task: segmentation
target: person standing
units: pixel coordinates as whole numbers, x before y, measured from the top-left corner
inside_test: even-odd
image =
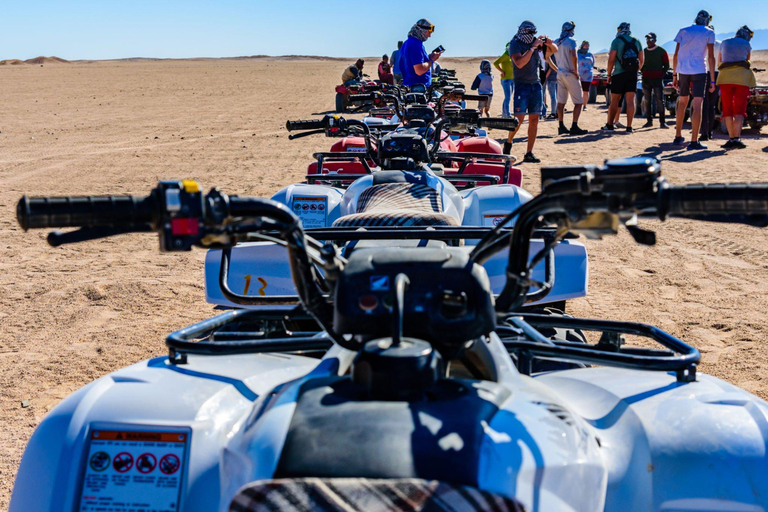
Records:
[[[704,98],[702,106],[702,120],[699,132],[699,141],[707,141],[713,139],[713,132],[716,122],[716,112],[719,99],[719,88],[715,82],[715,89],[711,92],[708,87],[705,89]],[[715,39],[714,46],[714,54],[717,59],[720,51],[721,41]],[[714,76],[717,83],[718,71],[715,67]],[[707,65],[707,72],[709,75],[709,63],[707,58],[705,61]],[[708,28],[715,32],[714,26],[710,24]]]
[[[642,86],[643,94],[646,105],[646,122],[643,126],[644,128],[653,127],[653,100],[655,99],[657,110],[659,114],[661,128],[668,128],[665,119],[665,110],[663,94],[663,79],[670,66],[668,54],[665,49],[656,44],[657,38],[656,33],[650,32],[645,36],[646,40],[646,47],[643,52],[644,54],[644,63],[642,69]]]
[[[622,22],[617,29],[617,35],[611,44],[607,68],[611,97],[611,101],[607,117],[606,125],[600,129],[607,131],[615,131],[614,123],[618,118],[620,110],[620,103],[623,97],[626,104],[627,125],[626,132],[630,133],[634,132],[632,126],[635,110],[635,94],[637,82],[637,72],[644,64],[644,58],[641,42],[632,36],[629,22]]]
[[[522,162],[541,163],[539,159],[533,154],[533,150],[537,134],[539,118],[542,108],[543,97],[541,84],[538,71],[540,65],[539,48],[546,47],[552,53],[556,52],[557,48],[553,41],[546,37],[536,37],[537,30],[535,25],[530,21],[524,21],[519,27],[518,31],[509,44],[508,48],[509,54],[514,66],[514,80],[515,84],[514,103],[514,115],[519,120],[518,131],[526,115],[528,116],[528,132],[527,149]],[[511,132],[503,149],[504,154],[510,154],[513,138],[517,131]]]
[[[341,79],[344,86],[347,86],[359,84],[362,77],[362,72],[364,64],[364,59],[358,59],[354,64],[346,68],[342,74]]]
[[[502,117],[507,118],[511,117],[510,110],[510,101],[514,93],[513,68],[514,68],[507,49],[505,51],[500,57],[495,60],[493,64],[500,73],[501,75],[501,83],[504,95],[504,99],[502,105]]]
[[[432,81],[432,66],[439,58],[441,54],[438,52],[427,53],[424,46],[424,42],[431,36],[434,31],[435,27],[428,19],[420,19],[413,26],[409,32],[407,40],[403,43],[400,56],[400,67],[403,77],[403,85],[410,86],[421,84],[428,87]]]
[[[398,41],[397,46],[397,50],[393,51],[391,57],[391,63],[392,71],[396,85],[402,83],[403,77],[399,67],[400,61],[400,54],[403,43],[403,41]]]
[[[590,46],[589,42],[585,40],[581,44],[577,52],[578,66],[578,73],[584,97],[584,104],[583,111],[587,111],[587,104],[589,101],[589,95],[592,84],[595,61],[594,55],[589,52]]]
[[[542,116],[546,116],[547,119],[552,120],[557,119],[556,105],[557,105],[558,69],[556,62],[553,59],[553,52],[548,52],[546,48],[542,48],[540,55],[543,65],[543,84],[544,94],[543,99],[544,103],[542,111]],[[549,105],[547,105],[547,93],[549,96]],[[546,114],[549,107],[549,115]]]
[[[673,59],[673,67],[674,71],[673,84],[679,91],[679,96],[676,112],[676,135],[672,144],[683,145],[682,128],[690,96],[693,96],[691,119],[691,141],[688,146],[689,150],[707,149],[707,146],[698,141],[698,136],[702,118],[702,107],[705,88],[714,93],[715,85],[714,71],[715,67],[714,47],[715,37],[714,31],[708,27],[712,18],[707,11],[703,10],[698,13],[693,25],[681,29],[675,38],[676,48]],[[704,61],[706,56],[709,62],[709,74]]]
[[[751,46],[750,41],[754,33],[745,25],[738,30],[733,38],[725,39],[722,43],[719,54],[719,75],[716,83],[720,86],[722,109],[722,120],[728,129],[729,139],[722,147],[726,149],[742,149],[747,146],[741,141],[740,136],[746,114],[749,93],[751,88],[756,87],[756,80],[750,64],[751,52]]]
[[[555,42],[558,48],[555,59],[558,68],[557,81],[557,115],[559,123],[558,134],[582,135],[588,133],[577,125],[584,102],[582,89],[578,73],[578,61],[576,49],[576,43],[573,37],[576,23],[570,21],[563,24],[560,36]],[[564,111],[569,95],[574,105],[572,126],[568,129],[564,123]]]
[[[486,117],[490,117],[490,110],[493,94],[493,78],[490,60],[482,60],[480,66],[480,72],[476,77],[471,87],[471,90],[477,90],[479,95],[487,96],[487,99],[478,101],[478,110],[480,110],[480,115],[486,114]]]

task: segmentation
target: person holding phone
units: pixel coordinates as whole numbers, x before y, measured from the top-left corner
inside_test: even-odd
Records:
[[[427,54],[423,43],[434,33],[435,26],[428,19],[420,19],[413,26],[409,32],[407,40],[403,44],[400,55],[400,70],[403,76],[403,85],[410,86],[421,84],[428,87],[432,82],[432,66],[439,58],[442,53],[441,46],[430,54]]]

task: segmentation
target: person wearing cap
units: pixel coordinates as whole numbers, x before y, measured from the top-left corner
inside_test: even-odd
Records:
[[[573,37],[575,29],[575,23],[567,20],[562,26],[560,37],[554,41],[558,48],[555,58],[558,69],[557,82],[557,115],[559,122],[558,134],[583,135],[589,133],[578,126],[578,122],[584,102],[583,93],[578,73],[577,45]],[[564,125],[564,114],[565,106],[569,96],[574,105],[573,116],[573,121],[570,129]]]
[[[545,36],[536,37],[537,30],[535,25],[530,21],[525,21],[519,26],[518,31],[508,45],[508,51],[514,67],[514,80],[515,84],[514,103],[514,115],[519,120],[518,129],[527,115],[528,119],[528,132],[527,149],[522,162],[537,163],[541,161],[532,153],[537,134],[539,118],[542,110],[543,97],[539,71],[541,57],[538,50],[545,47],[554,54],[558,49],[554,42]],[[514,136],[517,130],[510,133],[503,149],[504,154],[509,154]]]
[[[593,71],[595,64],[595,58],[590,52],[590,43],[585,40],[581,44],[577,52],[578,66],[578,73],[582,88],[582,91],[585,98],[583,111],[587,111],[587,106],[594,73]]]
[[[668,54],[665,49],[656,44],[657,38],[655,32],[650,32],[645,36],[646,40],[646,47],[644,50],[644,63],[642,69],[642,87],[644,99],[646,103],[646,122],[644,128],[653,127],[653,100],[655,99],[660,121],[660,128],[668,128],[665,118],[665,110],[663,94],[663,79],[670,66]]]
[[[341,79],[344,86],[354,85],[359,83],[362,78],[362,72],[364,64],[364,59],[358,59],[354,64],[346,68],[342,74]]]
[[[637,83],[637,73],[644,63],[644,56],[641,43],[631,35],[630,23],[624,22],[617,27],[617,35],[611,44],[607,68],[611,98],[611,102],[608,112],[606,125],[601,130],[613,132],[620,114],[620,103],[623,96],[626,104],[627,125],[626,130],[627,134],[633,132],[632,124],[635,112],[635,95]]]
[[[403,76],[403,85],[410,86],[421,84],[427,86],[431,85],[432,79],[432,66],[439,58],[441,53],[437,52],[427,53],[424,46],[424,42],[431,36],[434,31],[435,27],[428,19],[420,19],[413,26],[409,32],[407,40],[403,44],[400,55],[400,70]]]
[[[681,133],[690,96],[693,96],[691,118],[691,141],[688,146],[689,150],[707,149],[707,146],[698,141],[698,137],[702,119],[702,107],[705,90],[709,89],[713,93],[715,88],[715,58],[714,54],[715,32],[708,26],[713,18],[707,11],[703,10],[698,13],[693,25],[680,29],[675,39],[676,47],[673,59],[673,86],[679,90],[679,96],[676,111],[676,135],[672,144],[681,145],[685,142]],[[704,59],[708,59],[709,73]]]
[[[746,25],[737,30],[735,37],[723,40],[719,54],[719,73],[717,81],[721,94],[722,115],[721,122],[725,123],[729,136],[729,141],[722,146],[725,149],[742,149],[747,146],[741,141],[740,136],[746,114],[748,100],[750,89],[756,87],[756,79],[750,63],[751,53],[751,46],[750,41],[754,34]]]

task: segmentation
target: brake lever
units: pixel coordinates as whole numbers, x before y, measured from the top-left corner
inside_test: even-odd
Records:
[[[312,135],[325,133],[325,129],[317,129],[315,130],[311,130],[309,131],[296,134],[292,134],[288,136],[288,139],[291,140]]]
[[[62,245],[104,238],[116,235],[140,232],[155,232],[151,225],[146,224],[127,227],[113,228],[109,227],[91,228],[81,228],[70,232],[54,231],[48,234],[47,241],[52,247],[57,247]]]

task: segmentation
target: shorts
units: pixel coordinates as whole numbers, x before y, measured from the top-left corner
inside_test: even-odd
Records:
[[[581,81],[581,88],[583,92],[589,92],[591,87],[591,81]]]
[[[578,77],[571,73],[562,72],[558,73],[557,104],[566,104],[569,96],[575,105],[579,105],[584,103],[582,90]]]
[[[482,100],[478,101],[478,110],[482,110],[482,109],[486,108],[490,109],[491,107],[493,95],[492,94],[488,94],[488,99],[486,100]]]
[[[725,84],[720,84],[720,93],[722,109],[722,117],[726,117],[741,116],[746,117],[748,99],[750,90],[748,86],[743,85]]]
[[[610,90],[611,94],[618,94],[623,95],[629,93],[635,93],[637,88],[637,74],[633,72],[624,72],[611,76]]]
[[[684,97],[691,95],[695,98],[703,98],[708,80],[708,73],[702,73],[700,74],[678,74],[679,96]]]
[[[514,115],[540,115],[543,107],[543,102],[542,87],[540,83],[515,83],[514,96]]]

